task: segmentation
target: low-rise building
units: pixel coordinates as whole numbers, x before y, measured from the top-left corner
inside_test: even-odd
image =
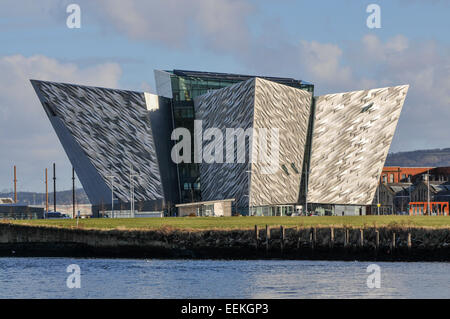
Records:
[[[228,216],[232,216],[232,204],[234,201],[234,199],[224,199],[226,200],[209,201],[189,203],[181,204],[177,204],[176,207],[178,208],[180,217],[191,216],[203,216],[205,217],[210,216],[221,217]]]
[[[19,204],[9,203],[0,203],[0,219],[40,219],[44,218],[44,208]]]
[[[372,205],[367,208],[368,214],[376,215],[377,214],[406,214],[408,210],[408,206],[411,199],[411,194],[415,187],[412,183],[382,183],[378,186]]]
[[[426,182],[428,181],[422,181],[418,183],[411,195],[411,201],[416,202],[438,201],[443,201],[448,202],[450,197],[450,183],[446,182],[434,181]]]
[[[430,177],[430,181],[434,181],[445,182],[450,181],[450,167],[409,167],[391,166],[387,166],[383,168],[381,176],[381,182],[386,184],[387,183],[401,183],[410,182],[414,184],[424,180],[429,173]]]
[[[0,204],[13,204],[14,202],[12,198],[0,198]]]
[[[422,209],[430,202],[430,211],[437,207],[447,207],[450,203],[450,167],[411,167],[389,166],[383,168],[379,187],[376,193],[372,204],[368,210],[373,214],[377,214],[379,209],[380,214],[396,214],[410,212],[413,205],[413,210]]]

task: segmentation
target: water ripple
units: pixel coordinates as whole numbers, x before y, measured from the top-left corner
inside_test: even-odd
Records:
[[[381,289],[369,289],[366,283],[368,275],[366,268],[371,263],[363,262],[293,261],[270,260],[262,261],[161,260],[106,259],[42,258],[0,258],[0,298],[450,298],[450,263],[395,263],[381,262],[377,263],[381,268]],[[69,289],[66,285],[68,274],[65,269],[71,264],[78,264],[81,269],[81,289]]]

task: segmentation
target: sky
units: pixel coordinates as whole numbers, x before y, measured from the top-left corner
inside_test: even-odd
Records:
[[[450,147],[450,36],[450,0],[388,0],[384,1],[336,0],[295,1],[291,0],[95,0],[0,0],[0,192],[13,189],[13,165],[17,165],[18,189],[22,191],[44,191],[44,169],[57,165],[57,186],[59,190],[71,188],[71,166],[28,80],[36,79],[150,92],[156,93],[153,69],[179,69],[290,77],[314,83],[316,95],[406,84],[410,87],[391,147],[391,152]],[[67,28],[67,5],[76,3],[81,9],[81,28]],[[381,28],[369,28],[366,21],[372,13],[365,10],[372,3],[380,7]]]

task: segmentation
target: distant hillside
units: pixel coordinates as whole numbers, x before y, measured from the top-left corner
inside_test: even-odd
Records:
[[[424,167],[431,166],[429,167],[444,166],[450,166],[450,148],[443,149],[419,150],[408,152],[390,153],[387,158],[385,166],[395,166],[418,167]]]
[[[42,205],[45,201],[45,193],[27,192],[18,192],[17,197],[19,204],[36,205]],[[56,198],[57,204],[62,205],[67,205],[72,204],[72,190],[68,190],[66,191],[62,191],[56,192]],[[76,189],[75,193],[76,195],[76,202],[79,204],[90,204],[87,196],[83,189]],[[13,198],[14,194],[10,192],[6,193],[0,193],[0,197],[5,198]],[[53,205],[53,192],[49,192],[49,205]]]

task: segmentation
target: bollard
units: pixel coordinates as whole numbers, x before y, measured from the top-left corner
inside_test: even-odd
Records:
[[[408,250],[411,250],[412,246],[411,233],[412,232],[408,232],[408,236],[407,241]]]
[[[312,250],[314,250],[315,246],[314,237],[314,230],[312,227],[310,230],[310,245]]]
[[[379,249],[380,240],[379,231],[377,230],[375,230],[376,237],[375,242],[376,251],[380,250]]]
[[[348,247],[349,243],[349,231],[346,227],[344,230],[344,247]]]
[[[314,226],[313,231],[313,236],[314,248],[317,244],[317,230]]]
[[[364,247],[364,233],[363,229],[360,229],[360,247]]]
[[[255,225],[255,244],[256,250],[258,250],[259,244],[259,232],[258,225]]]
[[[334,246],[334,229],[332,226],[330,229],[330,248],[333,248]]]
[[[392,240],[391,247],[393,251],[396,247],[396,234],[394,231],[392,234]]]
[[[266,227],[266,252],[270,251],[269,250],[270,233],[270,228],[267,224]]]
[[[347,234],[345,227],[343,231],[344,231],[344,244],[343,242],[345,248],[347,245],[347,236],[346,238]]]
[[[297,239],[297,250],[299,250],[301,245],[300,246],[301,242],[301,235],[299,227],[297,225],[296,229],[298,238]]]
[[[280,226],[280,243],[281,253],[283,253],[284,249],[285,232],[285,228],[282,226]]]

